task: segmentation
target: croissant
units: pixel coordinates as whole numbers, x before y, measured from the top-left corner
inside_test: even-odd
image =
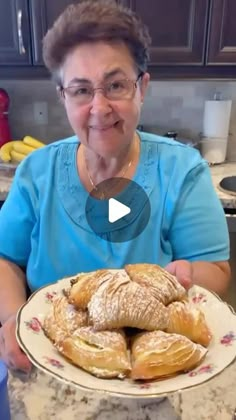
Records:
[[[207,350],[199,344],[194,343],[184,336],[177,334],[169,334],[162,331],[155,331],[151,332],[145,332],[140,334],[134,339],[131,350],[132,354],[132,366],[131,378],[135,380],[148,380],[160,378],[172,375],[181,372],[190,370],[197,366],[205,356],[207,352]]]
[[[180,302],[173,302],[168,306],[169,316],[169,321],[168,326],[166,331],[170,333],[177,333],[183,335],[187,337],[193,341],[207,347],[212,339],[212,335],[207,325],[204,314],[199,308],[193,307],[190,303]]]
[[[95,329],[97,330],[118,329],[124,327],[131,327],[148,330],[165,329],[168,324],[168,310],[163,304],[153,297],[147,288],[142,287],[138,284],[129,280],[129,276],[121,275],[114,275],[114,277],[101,285],[93,295],[88,306],[89,318]]]
[[[81,327],[75,331],[71,336],[65,338],[58,342],[56,346],[59,352],[61,353],[69,359],[76,365],[98,377],[103,378],[112,378],[116,377],[123,378],[131,371],[131,367],[124,335],[118,331],[96,331],[91,327]]]
[[[43,328],[46,335],[54,342],[56,342],[61,339],[61,337],[67,336],[69,335],[78,328],[82,326],[88,325],[88,311],[76,310],[74,306],[68,303],[67,299],[64,295],[53,298],[52,309],[49,313],[45,318],[43,324]]]
[[[186,296],[186,291],[182,285],[178,281],[175,276],[172,275],[158,265],[152,264],[138,264],[126,265],[125,269],[131,279],[141,285],[141,286],[148,287],[153,296],[160,301],[165,305],[166,305],[173,301],[178,300],[183,300]]]
[[[68,298],[69,302],[73,304],[78,308],[82,309],[86,309],[89,302],[92,296],[101,284],[110,279],[117,270],[108,270],[102,269],[93,272],[85,273],[80,274],[73,278],[71,282],[72,286],[68,294]]]

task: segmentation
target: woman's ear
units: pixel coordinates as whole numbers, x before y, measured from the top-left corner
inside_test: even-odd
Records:
[[[143,103],[145,95],[147,90],[150,79],[150,74],[147,72],[145,72],[142,77],[140,86],[141,96],[141,100]]]

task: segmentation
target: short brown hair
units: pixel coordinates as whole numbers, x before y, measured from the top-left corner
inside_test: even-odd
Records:
[[[59,84],[59,70],[64,61],[67,54],[70,50],[79,44],[85,42],[107,41],[116,42],[122,41],[127,45],[137,67],[139,72],[145,72],[147,69],[147,65],[149,57],[149,47],[151,43],[151,39],[147,28],[133,11],[117,3],[113,0],[86,0],[76,4],[70,4],[55,22],[51,29],[49,29],[43,40],[43,56],[45,65]]]

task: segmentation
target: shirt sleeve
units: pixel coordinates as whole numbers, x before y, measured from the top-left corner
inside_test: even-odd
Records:
[[[193,261],[197,260],[210,261],[224,261],[229,259],[229,237],[226,219],[222,206],[218,198],[213,186],[208,165],[204,162],[202,162],[192,169],[185,178],[174,213],[169,233],[169,239],[172,246],[174,260],[183,259]]]
[[[35,214],[29,192],[29,186],[32,185],[22,173],[20,166],[16,173],[8,196],[0,211],[0,257],[10,260],[20,266],[27,266],[27,262],[31,251],[31,236],[33,228],[35,224]]]

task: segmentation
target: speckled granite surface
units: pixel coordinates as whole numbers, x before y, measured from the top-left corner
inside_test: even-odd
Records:
[[[9,191],[12,181],[13,177],[15,172],[16,166],[15,164],[11,164],[5,163],[0,162],[0,201],[4,201]]]
[[[233,412],[236,406],[235,392],[236,388],[236,361],[222,373],[208,382],[198,387],[183,392],[179,392],[160,402],[153,399],[148,400],[140,399],[122,399],[104,394],[89,393],[68,386],[35,369],[29,378],[24,382],[16,377],[9,376],[9,391],[12,420],[62,420],[66,419],[71,420],[164,420],[231,420]]]
[[[54,379],[35,369],[28,381],[22,382],[17,378],[9,377],[9,394],[11,405],[11,410],[12,420],[49,420],[53,419],[60,420],[118,420],[178,420],[180,418],[167,398],[160,401],[153,399],[148,400],[138,399],[122,399],[105,394],[85,392],[76,388],[70,387]]]
[[[0,201],[4,201],[9,191],[12,181],[12,177],[4,176],[5,175],[0,175]]]
[[[227,208],[236,209],[236,196],[231,195],[221,191],[218,186],[221,180],[226,177],[231,176],[236,176],[236,162],[234,163],[229,163],[217,165],[210,167],[212,176],[213,184],[220,199],[224,208]]]
[[[236,175],[236,162],[234,163],[228,163],[217,165],[210,167],[214,186],[221,201],[224,208],[236,208],[236,197],[225,193],[219,190],[218,185],[222,178],[229,176]],[[12,176],[4,176],[0,171],[0,201],[4,201],[9,191],[12,181]]]

